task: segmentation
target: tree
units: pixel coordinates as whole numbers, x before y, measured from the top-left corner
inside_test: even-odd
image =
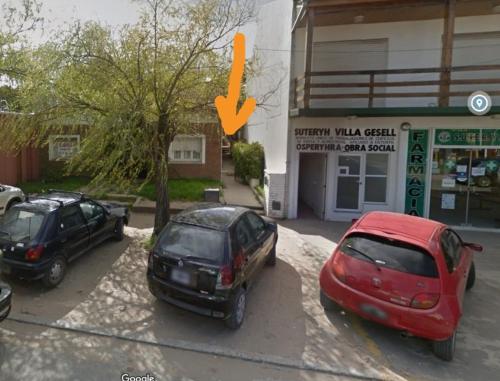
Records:
[[[13,4],[3,3],[0,7],[0,110],[11,110],[16,108],[16,92],[17,82],[22,78],[26,71],[26,55],[27,45],[25,37],[26,33],[32,31],[44,20],[39,16],[41,4],[33,0],[22,0],[20,6],[16,8]]]
[[[142,17],[138,23],[115,31],[97,23],[75,24],[60,41],[52,41],[31,54],[32,66],[21,87],[23,109],[35,113],[17,125],[14,141],[9,144],[44,143],[50,130],[66,125],[69,117],[75,124],[87,124],[91,126],[83,140],[80,154],[71,161],[70,169],[92,173],[95,182],[106,182],[125,187],[133,186],[140,172],[147,172],[145,182],[155,181],[157,203],[154,231],[157,235],[169,220],[168,169],[168,153],[170,145],[176,135],[190,130],[197,114],[214,113],[213,103],[215,96],[224,93],[229,69],[227,49],[235,32],[252,18],[252,9],[245,0],[203,0],[193,3],[162,0],[144,0]]]

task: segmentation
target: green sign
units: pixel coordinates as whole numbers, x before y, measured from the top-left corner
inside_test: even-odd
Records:
[[[411,130],[409,133],[408,148],[407,169],[406,182],[405,213],[411,215],[423,217],[425,205],[425,181],[427,170],[428,144],[429,140],[429,134],[428,130]]]
[[[481,129],[437,129],[435,136],[435,145],[456,146],[475,146],[481,144]]]
[[[496,129],[483,129],[482,132],[482,145],[489,146],[500,146],[500,130]]]
[[[448,146],[500,146],[500,129],[437,129],[435,136],[435,145]]]

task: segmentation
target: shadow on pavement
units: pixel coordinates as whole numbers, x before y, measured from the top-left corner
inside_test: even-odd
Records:
[[[13,292],[11,317],[36,319],[45,322],[52,322],[61,318],[86,299],[111,268],[113,264],[125,250],[131,241],[126,236],[122,242],[106,241],[81,256],[69,264],[65,278],[60,285],[53,289],[46,289],[40,281],[28,281],[12,277],[1,278],[12,286]]]

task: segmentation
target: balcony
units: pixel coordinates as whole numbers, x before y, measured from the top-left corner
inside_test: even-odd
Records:
[[[500,114],[500,0],[397,0],[310,0],[299,7],[293,25],[294,40],[292,80],[290,87],[290,116],[408,116],[471,115],[467,106],[467,99],[474,91],[485,90],[493,99],[492,114]]]
[[[291,85],[291,112],[301,116],[372,115],[407,115],[411,114],[424,115],[470,115],[466,106],[469,95],[476,90],[486,88],[489,95],[496,101],[500,95],[500,65],[473,65],[454,67],[448,70],[440,68],[428,68],[344,71],[314,71],[296,78]],[[500,113],[500,107],[494,107],[492,111]],[[426,79],[414,79],[424,76]],[[498,101],[493,104],[500,105]]]

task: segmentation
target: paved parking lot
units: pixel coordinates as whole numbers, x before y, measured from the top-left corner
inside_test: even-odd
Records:
[[[131,228],[127,230],[128,239],[120,243],[106,243],[73,263],[62,286],[45,293],[37,283],[10,282],[14,289],[14,308],[10,320],[0,325],[0,373],[11,380],[119,379],[120,373],[155,374],[159,380],[182,379],[231,379],[290,380],[309,380],[367,378],[380,379],[493,379],[500,370],[500,331],[496,326],[500,305],[498,294],[500,287],[500,260],[497,254],[500,247],[500,235],[480,233],[464,233],[465,239],[479,241],[487,246],[486,252],[477,256],[478,279],[475,288],[466,296],[465,313],[459,332],[456,358],[453,363],[445,363],[434,358],[427,343],[421,340],[400,338],[399,333],[362,320],[348,313],[340,311],[326,314],[319,305],[317,275],[319,269],[345,228],[345,224],[310,221],[285,221],[280,228],[279,259],[276,268],[265,268],[260,280],[250,292],[246,320],[238,332],[229,331],[221,322],[192,314],[156,300],[150,295],[145,281],[146,255],[141,243],[150,231]],[[142,228],[147,226],[150,216],[133,216],[132,224]]]

